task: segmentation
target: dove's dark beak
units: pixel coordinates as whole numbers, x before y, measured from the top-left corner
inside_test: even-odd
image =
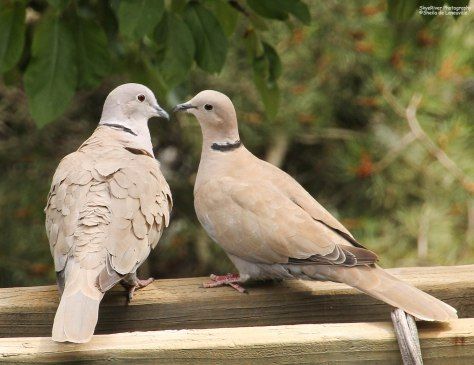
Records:
[[[176,105],[174,109],[173,108],[173,112],[180,112],[185,111],[189,109],[197,109],[197,107],[189,103],[182,103],[184,104],[180,104]]]
[[[154,111],[155,109],[156,116],[169,120],[169,114],[163,109],[158,105],[156,104],[154,105],[153,106]]]

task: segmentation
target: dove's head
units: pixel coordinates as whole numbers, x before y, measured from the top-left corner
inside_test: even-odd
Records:
[[[138,123],[145,121],[155,116],[169,119],[168,113],[160,107],[152,91],[144,85],[133,83],[128,83],[119,86],[110,92],[105,101],[101,118],[101,123],[112,123],[119,124],[126,123],[128,128],[135,121]]]
[[[175,107],[173,111],[184,111],[194,115],[200,123],[204,138],[214,143],[225,142],[232,142],[238,139],[238,130],[236,113],[232,102],[225,94],[212,90],[203,90],[186,103],[180,104]]]
[[[137,148],[146,151],[153,157],[153,149],[150,134],[148,127],[148,120],[155,116],[169,119],[168,113],[160,107],[152,91],[143,85],[132,83],[128,83],[117,87],[108,95],[105,101],[99,125],[103,127],[108,127],[121,132],[122,139],[127,141]]]

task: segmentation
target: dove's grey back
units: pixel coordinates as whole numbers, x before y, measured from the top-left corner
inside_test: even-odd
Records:
[[[58,277],[58,285],[63,293],[53,329],[53,339],[60,341],[71,340],[85,343],[90,337],[97,321],[97,309],[104,292],[129,273],[134,273],[158,242],[164,228],[168,225],[172,201],[169,187],[161,173],[158,162],[145,151],[130,144],[122,131],[105,126],[99,126],[94,133],[79,149],[62,160],[54,176],[46,207],[46,229]],[[66,287],[61,288],[61,281]]]

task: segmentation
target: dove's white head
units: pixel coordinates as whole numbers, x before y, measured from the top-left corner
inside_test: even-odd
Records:
[[[152,91],[144,85],[133,83],[128,83],[119,86],[110,92],[105,101],[99,125],[109,126],[113,128],[120,129],[129,134],[131,139],[138,145],[145,149],[152,154],[152,148],[148,124],[149,119],[156,116],[169,119],[168,113],[160,107]]]
[[[232,102],[225,94],[212,90],[203,90],[186,103],[180,104],[175,107],[173,111],[185,111],[195,116],[199,122],[202,130],[204,142],[204,147],[215,145],[226,145],[238,143],[240,145],[236,112]]]

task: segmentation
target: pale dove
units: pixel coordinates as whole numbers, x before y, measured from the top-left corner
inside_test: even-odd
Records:
[[[228,284],[239,290],[239,284],[249,279],[297,278],[343,282],[393,306],[398,307],[422,320],[447,321],[457,317],[455,309],[439,300],[395,278],[375,264],[377,256],[357,242],[347,229],[325,209],[289,175],[276,167],[257,158],[244,147],[239,138],[236,112],[230,99],[222,93],[208,90],[201,92],[188,102],[177,106],[174,111],[184,110],[194,115],[200,123],[203,137],[202,153],[194,189],[194,203],[198,219],[211,238],[223,248],[238,270],[239,275],[210,276],[214,281],[204,286],[210,287]]]
[[[86,342],[90,340],[97,322],[99,304],[105,292],[122,279],[132,294],[135,289],[148,285],[153,279],[139,280],[135,272],[158,242],[164,228],[168,226],[172,200],[170,189],[160,170],[159,164],[154,157],[147,123],[149,118],[156,116],[168,118],[167,112],[160,108],[151,90],[140,84],[125,84],[114,89],[106,99],[99,125],[90,138],[81,145],[78,150],[62,159],[54,175],[46,206],[46,229],[55,266],[61,298],[54,321],[52,336],[54,341]]]

